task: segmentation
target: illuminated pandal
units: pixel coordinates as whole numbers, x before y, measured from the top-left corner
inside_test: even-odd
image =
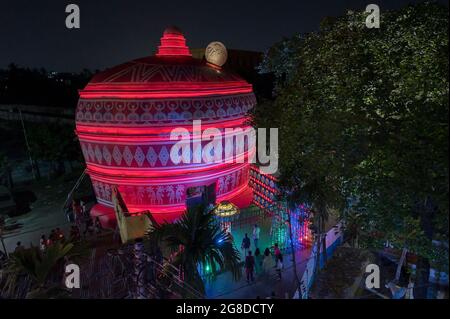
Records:
[[[223,69],[219,66],[212,67],[209,63],[192,57],[183,34],[176,28],[172,27],[165,30],[156,55],[138,59],[113,67],[95,75],[85,88],[79,92],[80,96],[76,111],[76,131],[98,203],[90,212],[93,217],[98,217],[104,227],[115,227],[116,223],[112,200],[112,190],[116,185],[130,213],[150,211],[157,222],[176,220],[186,209],[186,193],[188,188],[215,184],[217,202],[229,201],[242,208],[250,205],[252,193],[248,186],[249,156],[253,155],[254,149],[248,149],[247,143],[236,145],[239,139],[234,138],[232,155],[244,161],[226,163],[173,163],[170,158],[170,149],[177,141],[170,140],[170,132],[175,128],[187,128],[191,140],[198,139],[198,133],[192,129],[193,120],[202,120],[202,130],[212,127],[217,128],[224,134],[224,128],[247,128],[247,113],[257,103],[251,85],[238,76]],[[203,147],[210,141],[203,141],[199,143]],[[194,147],[190,156],[197,151]]]

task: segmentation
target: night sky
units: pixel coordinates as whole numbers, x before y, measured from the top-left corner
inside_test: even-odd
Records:
[[[257,1],[243,0],[201,1],[171,0],[94,0],[51,1],[41,0],[26,1],[20,0],[1,0],[0,5],[0,69],[13,62],[21,66],[36,67],[44,67],[50,70],[65,71],[79,71],[83,68],[102,69],[132,59],[153,54],[165,27],[169,25],[176,25],[182,29],[191,48],[204,47],[213,40],[222,41],[228,48],[263,51],[284,37],[317,30],[321,19],[326,16],[334,16],[343,15],[347,9],[362,10],[370,3],[378,4],[381,10],[394,9],[416,1],[406,0],[349,0],[345,1],[329,0],[313,0],[309,1],[291,0],[261,0]],[[81,29],[66,29],[65,24],[65,6],[73,2],[81,7]],[[448,0],[438,2],[448,4]]]

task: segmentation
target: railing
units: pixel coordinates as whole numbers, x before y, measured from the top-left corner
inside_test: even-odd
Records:
[[[73,297],[85,298],[132,299],[138,298],[159,299],[165,297],[184,298],[188,297],[193,298],[203,298],[203,295],[182,280],[181,272],[174,266],[166,260],[160,263],[152,256],[144,253],[144,258],[145,262],[136,261],[133,251],[133,246],[131,245],[121,249],[114,249],[108,250],[107,254],[99,261],[95,262],[95,253],[94,251],[85,269],[87,269],[81,279],[82,287],[78,293],[74,291]],[[136,275],[136,268],[139,269]]]
[[[87,169],[84,169],[82,173],[71,190],[68,194],[66,199],[63,205],[63,209],[65,209],[68,205],[70,201],[72,201],[74,192],[79,186],[82,182],[86,174]]]
[[[301,280],[301,290],[300,295],[296,292],[297,298],[308,299],[309,291],[312,285],[314,280],[314,276],[317,260],[317,255],[319,252],[322,254],[326,253],[329,257],[332,254],[336,246],[340,244],[342,238],[342,234],[338,231],[341,227],[340,228],[339,224],[329,230],[326,235],[326,252],[321,251],[317,246],[317,242],[315,242],[311,250],[310,256]],[[319,266],[322,267],[322,265]]]

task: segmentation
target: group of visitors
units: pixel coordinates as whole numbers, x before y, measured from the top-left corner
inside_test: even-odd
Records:
[[[69,241],[74,242],[81,240],[81,229],[84,224],[83,237],[86,233],[93,234],[94,232],[97,234],[101,233],[103,229],[100,221],[98,216],[93,220],[86,209],[85,204],[81,201],[73,200],[72,205],[73,219],[71,221],[75,223],[70,227]],[[39,250],[44,251],[50,246],[54,243],[59,241],[62,242],[66,239],[63,231],[59,227],[55,229],[52,229],[48,237],[44,234],[41,235],[39,243]],[[14,252],[18,252],[25,249],[21,242],[17,241]]]
[[[47,247],[58,241],[62,241],[61,242],[65,240],[65,237],[63,231],[59,228],[55,228],[57,229],[52,229],[48,237],[48,239],[45,234],[41,235],[40,241],[39,243],[39,247],[41,251],[45,251]]]
[[[93,220],[88,211],[84,202],[80,200],[73,199],[72,204],[73,221],[76,223],[72,227],[71,232],[79,238],[81,230],[84,224],[83,237],[88,233],[91,234],[95,233],[98,234],[102,232],[102,226],[98,216]]]
[[[42,234],[39,243],[39,248],[41,251],[45,251],[49,246],[58,241],[64,241],[65,237],[63,231],[59,228],[55,228],[57,229],[52,229],[48,237],[44,234]],[[18,241],[15,248],[14,253],[16,253],[24,250],[26,248],[22,245],[21,241]]]
[[[254,256],[251,249],[251,241],[246,232],[244,236],[241,247],[245,257],[244,268],[245,266],[246,277],[247,283],[254,282],[255,276],[264,275],[265,278],[268,278],[275,267],[278,277],[280,281],[282,277],[283,261],[283,256],[277,242],[272,248],[273,252],[267,247],[262,255],[259,247],[258,247],[260,235],[260,228],[256,223],[253,228],[253,240],[255,249]]]

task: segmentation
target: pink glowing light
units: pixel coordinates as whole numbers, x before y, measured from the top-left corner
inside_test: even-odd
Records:
[[[223,138],[225,128],[248,128],[246,111],[254,106],[255,100],[251,85],[237,76],[222,70],[218,71],[205,63],[192,57],[183,34],[173,26],[165,31],[155,56],[134,60],[106,70],[96,75],[80,93],[80,98],[77,109],[76,133],[79,139],[98,203],[92,210],[92,216],[98,216],[105,227],[113,227],[115,219],[111,197],[112,187],[117,186],[131,214],[148,210],[158,222],[173,221],[185,211],[188,188],[215,184],[217,201],[229,200],[241,208],[250,205],[253,191],[248,187],[250,164],[246,161],[254,155],[255,149],[244,149],[234,152],[235,162],[172,164],[168,154],[175,141],[170,141],[170,132],[175,128],[185,128],[193,139],[198,138],[192,128],[192,119],[202,119],[202,130],[213,128],[219,129]]]

